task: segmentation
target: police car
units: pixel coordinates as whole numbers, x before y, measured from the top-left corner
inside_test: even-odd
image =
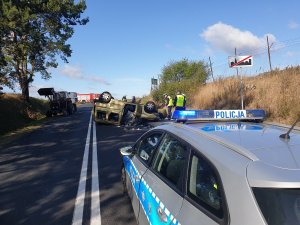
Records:
[[[265,115],[264,110],[230,110],[226,111],[202,110],[187,110],[174,113],[173,118],[178,121],[201,120],[203,122],[189,123],[171,123],[155,127],[146,133],[132,146],[125,147],[120,150],[123,157],[122,179],[124,186],[130,197],[138,224],[163,224],[214,225],[219,224],[242,225],[295,225],[300,224],[300,134],[298,130],[288,131],[290,139],[282,138],[289,128],[257,122],[263,120]]]

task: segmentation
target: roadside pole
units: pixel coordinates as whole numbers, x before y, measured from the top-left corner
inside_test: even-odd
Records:
[[[232,68],[236,68],[238,72],[238,68],[240,68],[240,91],[241,101],[241,105],[242,111],[244,108],[244,90],[242,70],[243,67],[249,67],[253,66],[253,56],[238,56],[234,55],[236,56],[230,56],[228,57],[229,67]],[[236,55],[236,52],[235,53]]]
[[[241,107],[243,111],[244,109],[244,93],[243,88],[244,90],[243,85],[244,87],[243,82],[242,67],[240,70],[240,88],[241,102]]]

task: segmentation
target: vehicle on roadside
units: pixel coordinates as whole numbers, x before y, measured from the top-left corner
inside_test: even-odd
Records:
[[[77,111],[77,107],[76,103],[78,102],[77,94],[78,93],[74,92],[61,91],[59,92],[62,97],[67,99],[71,100],[73,107],[73,113]]]
[[[55,92],[54,88],[40,88],[38,91],[39,95],[47,97],[49,100],[49,109],[46,113],[46,116],[49,117],[57,115],[57,114],[70,115],[76,112],[77,110],[76,101],[77,103],[77,94],[74,92],[67,92],[65,91]]]
[[[136,123],[137,121],[141,122],[146,121],[156,121],[160,119],[160,116],[158,112],[155,103],[152,101],[148,101],[145,105],[138,102],[134,102],[130,100],[118,100],[113,98],[109,92],[103,92],[97,101],[94,101],[94,110],[93,108],[95,122],[99,123],[119,125],[124,124],[129,124]]]
[[[282,126],[264,123],[250,122],[263,120],[261,110],[195,110],[175,112],[175,119],[184,118],[186,123],[170,123],[153,128],[138,139],[133,146],[122,147],[120,151],[123,159],[122,178],[124,189],[129,195],[139,225],[151,224],[198,225],[198,224],[213,225],[219,224],[241,225],[300,225],[300,130],[292,130]],[[201,118],[202,122],[189,123],[189,118],[195,120]],[[221,112],[224,118],[217,118],[215,116]],[[287,133],[291,139],[285,138]]]

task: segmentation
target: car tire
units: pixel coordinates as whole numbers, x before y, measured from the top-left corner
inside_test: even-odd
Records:
[[[144,110],[146,113],[150,113],[151,114],[157,112],[156,106],[154,102],[152,101],[148,101],[144,106]]]
[[[62,111],[63,116],[67,116],[68,115],[68,111],[64,109]]]
[[[75,104],[73,104],[73,111],[74,113],[77,112],[77,105]]]
[[[67,111],[69,115],[72,115],[73,113],[73,104],[72,103],[68,103],[67,106]]]
[[[111,101],[112,97],[112,95],[110,94],[111,93],[106,91],[102,93],[100,99],[101,102],[105,103],[109,103]]]

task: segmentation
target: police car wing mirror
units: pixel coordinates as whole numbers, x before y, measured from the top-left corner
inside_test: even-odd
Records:
[[[124,146],[126,147],[122,147],[120,150],[121,155],[124,156],[129,156],[134,154],[134,150],[132,146]]]

